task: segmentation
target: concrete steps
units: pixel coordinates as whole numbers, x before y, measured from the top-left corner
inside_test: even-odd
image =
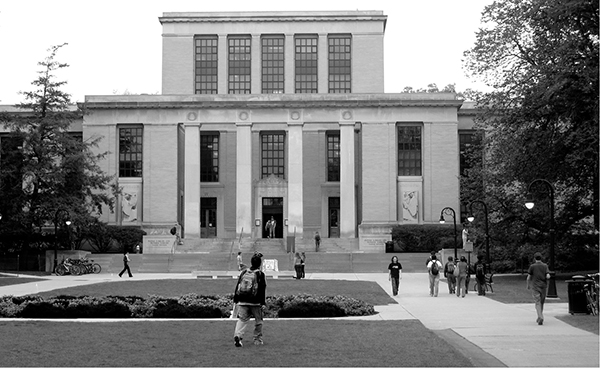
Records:
[[[392,256],[396,255],[403,267],[403,272],[425,272],[425,261],[428,257],[428,253],[370,253],[348,252],[323,252],[305,251],[306,261],[305,272],[310,273],[361,273],[386,272]],[[131,261],[130,266],[132,273],[185,273],[197,271],[237,271],[236,253],[220,252],[218,253],[188,253],[166,254],[130,254]],[[279,248],[282,242],[271,240],[272,244],[263,247],[262,241],[256,247],[263,255],[263,259],[276,259],[280,271],[294,271],[293,254],[284,252]],[[92,254],[89,258],[102,266],[102,273],[118,273],[123,269],[122,254]],[[255,249],[248,246],[242,253],[243,262],[248,265]],[[274,248],[277,252],[266,252]]]

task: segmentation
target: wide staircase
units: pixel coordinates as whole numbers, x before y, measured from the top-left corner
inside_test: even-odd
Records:
[[[277,259],[279,271],[294,271],[294,254],[287,252],[285,239],[250,239],[240,242],[228,240],[219,242],[214,241],[207,245],[197,245],[203,250],[199,250],[187,244],[176,247],[174,254],[130,254],[130,267],[133,273],[177,273],[189,273],[195,271],[237,271],[236,255],[241,250],[244,263],[248,264],[255,251],[263,254],[263,259]],[[314,242],[297,242],[295,250],[306,254],[306,261],[305,272],[310,273],[359,273],[386,272],[392,256],[397,255],[403,267],[403,272],[424,272],[427,253],[365,253],[349,250],[354,248],[354,244],[344,244],[325,238],[318,253],[314,249]],[[123,268],[122,254],[94,254],[89,257],[102,266],[102,273],[118,274]]]

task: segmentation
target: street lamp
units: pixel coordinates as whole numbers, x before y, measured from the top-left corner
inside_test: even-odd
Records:
[[[471,224],[474,220],[474,217],[472,209],[472,204],[480,204],[484,207],[485,221],[486,246],[486,262],[490,267],[490,255],[489,234],[489,230],[488,209],[486,203],[480,200],[475,200],[468,204],[468,209],[469,215],[467,219]]]
[[[550,298],[558,298],[556,287],[555,274],[555,257],[554,253],[555,241],[554,206],[554,189],[551,183],[544,179],[534,179],[528,186],[527,191],[528,193],[525,205],[527,209],[532,209],[534,206],[534,202],[531,195],[531,189],[534,184],[540,183],[546,186],[549,192],[550,198],[550,230],[549,228],[550,236],[550,259],[549,270],[550,276],[547,297]]]
[[[458,258],[457,257],[457,239],[456,218],[456,214],[454,210],[450,207],[446,207],[441,210],[439,222],[442,224],[446,223],[445,222],[444,215],[451,215],[453,219],[454,229],[454,259]]]
[[[59,215],[62,214],[64,215],[64,223],[68,226],[72,223],[69,219],[69,214],[67,210],[59,208],[55,213],[54,220],[54,225],[55,229],[54,234],[55,237],[54,242],[54,262],[53,273],[57,272],[56,271],[57,265],[57,249],[58,233],[58,229]]]

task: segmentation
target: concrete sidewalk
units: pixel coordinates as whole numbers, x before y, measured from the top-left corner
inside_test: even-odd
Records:
[[[428,328],[434,331],[468,356],[476,366],[498,366],[521,367],[525,366],[546,367],[599,367],[599,335],[583,331],[553,317],[568,314],[568,303],[547,303],[544,310],[545,318],[544,325],[540,326],[536,323],[536,314],[533,304],[504,304],[471,292],[463,299],[447,293],[447,284],[440,282],[440,295],[436,298],[429,296],[427,273],[403,273],[399,296],[393,298],[399,303],[375,307],[378,314],[363,319],[381,320],[418,319]],[[45,276],[36,282],[0,287],[0,295],[24,295],[72,286],[106,282],[121,282],[127,280],[170,279],[194,279],[193,274],[153,274],[137,273],[132,279],[108,274],[73,276]],[[376,282],[391,296],[391,288],[387,273],[338,274],[334,273],[314,273],[305,275],[308,279],[347,280],[360,280]]]

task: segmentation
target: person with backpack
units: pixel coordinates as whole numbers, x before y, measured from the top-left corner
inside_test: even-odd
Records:
[[[454,274],[455,267],[454,260],[452,256],[448,256],[448,262],[445,264],[444,269],[444,275],[447,280],[449,292],[449,294],[454,294],[456,289],[456,278]]]
[[[255,345],[263,345],[263,335],[262,331],[263,323],[263,307],[266,306],[266,279],[265,274],[261,271],[262,257],[258,255],[254,255],[251,259],[251,267],[241,272],[236,285],[233,301],[237,306],[237,315],[238,319],[235,327],[234,336],[234,343],[236,347],[242,347],[243,336],[251,318],[254,317],[255,321],[255,326],[253,336],[253,341]]]
[[[126,270],[128,273],[129,277],[133,277],[129,266],[130,259],[129,257],[129,253],[126,251],[123,256],[123,260],[124,266],[123,270],[118,274],[120,278],[124,274]]]
[[[478,296],[485,296],[485,275],[487,274],[487,270],[486,265],[483,260],[483,255],[479,254],[477,257],[477,261],[474,266],[475,270],[475,275],[477,284]]]
[[[442,270],[442,265],[437,259],[435,254],[431,256],[431,260],[427,266],[429,274],[430,296],[434,297],[438,297],[439,286],[440,274],[440,270]]]

